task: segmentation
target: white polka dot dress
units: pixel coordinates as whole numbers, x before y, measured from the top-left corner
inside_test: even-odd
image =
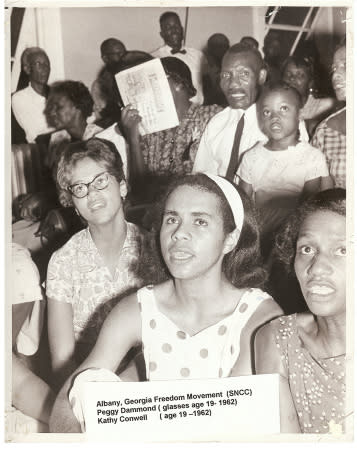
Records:
[[[148,380],[194,379],[228,377],[239,355],[240,349],[240,338],[241,332],[247,322],[259,305],[270,296],[259,289],[251,289],[245,292],[233,313],[220,321],[192,336],[183,331],[157,308],[153,286],[148,286],[139,290],[137,295],[142,317],[142,340]]]
[[[293,315],[280,317],[271,322],[275,332],[275,341],[288,375],[290,389],[302,432],[307,433],[329,433],[335,424],[339,424],[342,431],[344,428],[345,404],[346,387],[345,382],[345,355],[328,358],[318,358],[311,354],[304,345],[299,335],[297,324],[297,315]]]

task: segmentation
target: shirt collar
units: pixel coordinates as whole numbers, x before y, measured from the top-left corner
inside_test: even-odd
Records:
[[[237,117],[238,115],[239,119],[244,113],[245,119],[245,120],[250,121],[252,120],[257,121],[256,112],[256,103],[251,104],[246,110],[238,108],[231,108],[229,105],[228,107],[233,113],[235,116],[233,117]]]
[[[172,47],[168,46],[170,45],[165,44],[163,47],[165,50],[171,54]],[[187,53],[187,48],[185,46],[181,46],[180,50],[185,50]]]

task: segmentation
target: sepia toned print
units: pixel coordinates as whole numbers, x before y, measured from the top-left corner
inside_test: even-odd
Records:
[[[92,440],[97,425],[102,438],[121,442],[120,427],[125,427],[125,441],[148,442],[140,430],[140,421],[147,421],[152,441],[170,440],[170,426],[195,428],[195,433],[172,434],[172,442],[262,440],[279,441],[304,440],[352,441],[354,413],[351,370],[353,360],[351,300],[353,283],[351,238],[353,178],[347,169],[353,145],[351,129],[352,100],[351,79],[352,5],[349,1],[320,5],[246,5],[239,3],[172,6],[134,3],[105,6],[86,2],[53,6],[7,2],[7,54],[10,59],[6,96],[9,107],[6,159],[11,175],[8,180],[11,209],[11,242],[7,275],[7,342],[6,405],[6,440],[62,442],[65,433],[72,433],[73,441]],[[278,394],[270,403],[271,426],[252,427],[254,411],[247,398],[264,410],[263,378]],[[113,398],[93,398],[89,384],[117,382],[128,388],[113,389]],[[150,415],[135,404],[143,395],[159,408]],[[237,430],[226,430],[224,416],[228,411],[238,419]],[[120,414],[122,398],[122,394],[134,405]],[[217,378],[216,400],[210,398],[211,380]],[[184,398],[170,400],[171,390]],[[220,426],[213,431],[215,416]]]

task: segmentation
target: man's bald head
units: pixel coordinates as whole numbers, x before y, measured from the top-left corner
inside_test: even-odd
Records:
[[[25,49],[21,56],[21,66],[24,71],[28,76],[32,86],[36,89],[36,87],[48,85],[47,84],[50,73],[50,62],[48,57],[46,53],[42,48],[38,47],[30,47]]]
[[[231,55],[235,55],[244,54],[252,61],[254,61],[254,67],[255,65],[257,71],[259,71],[265,67],[265,65],[261,54],[258,49],[254,48],[256,47],[251,47],[247,46],[244,42],[239,42],[239,43],[232,45],[227,51],[225,55],[225,56],[229,54]]]
[[[219,33],[216,33],[211,36],[210,37],[207,42],[207,47],[208,53],[214,57],[220,63],[226,51],[228,50],[229,46],[229,41],[227,37],[223,34]]]
[[[126,48],[124,44],[119,40],[115,38],[110,38],[104,41],[103,41],[100,47],[101,55],[103,61],[106,65],[115,63],[119,62],[122,57],[126,52]]]

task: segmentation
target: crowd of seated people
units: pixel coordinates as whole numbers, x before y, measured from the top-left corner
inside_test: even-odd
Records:
[[[23,141],[40,154],[47,188],[40,192],[30,192],[15,201],[17,213],[13,225],[13,280],[19,279],[20,269],[26,273],[29,289],[13,290],[13,416],[17,413],[20,428],[30,416],[40,431],[69,432],[85,430],[80,390],[81,382],[91,380],[137,381],[223,377],[270,373],[281,374],[281,430],[296,433],[330,433],[332,421],[346,431],[345,393],[346,344],[345,339],[346,294],[345,290],[346,266],[346,43],[343,39],[335,49],[331,63],[331,82],[334,93],[322,97],[313,59],[302,47],[295,55],[283,57],[276,32],[271,32],[264,41],[264,59],[254,36],[245,36],[231,47],[227,36],[215,32],[207,42],[207,58],[201,51],[183,46],[183,29],[178,14],[169,11],[160,17],[160,33],[165,45],[150,54],[137,50],[129,51],[118,38],[105,39],[100,48],[103,65],[90,90],[81,81],[65,80],[47,86],[51,65],[45,52],[37,47],[25,50],[21,64],[30,84],[12,95],[12,111],[23,131]],[[123,104],[115,79],[116,73],[159,57],[180,123],[175,127],[142,136],[140,108]],[[36,344],[29,354],[37,352],[40,337],[49,354],[49,365],[40,373],[20,354],[19,335],[40,304],[47,306],[45,320],[38,319]],[[18,389],[24,378],[30,391]],[[30,395],[31,388],[38,392],[35,403]],[[332,404],[324,402],[333,396],[338,400]]]

